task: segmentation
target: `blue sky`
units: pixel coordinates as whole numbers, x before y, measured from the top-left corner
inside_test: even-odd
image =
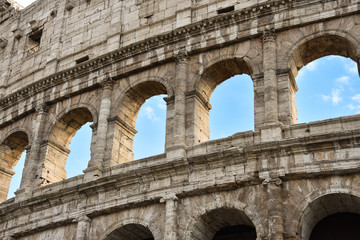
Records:
[[[349,59],[337,56],[328,56],[312,62],[300,70],[296,79],[299,89],[296,95],[298,114],[298,123],[301,123],[360,113],[360,83],[356,63]],[[211,132],[211,139],[215,139],[229,136],[237,132],[250,130],[254,130],[253,87],[251,79],[248,75],[239,75],[224,82],[217,87],[211,97],[211,103],[213,108],[210,112],[209,124]],[[138,132],[135,137],[133,149],[136,160],[150,156],[163,153],[165,141],[166,104],[163,100],[164,95],[149,98],[139,112],[136,125]],[[66,169],[69,178],[81,174],[90,159],[90,151],[91,129],[87,123],[75,135],[70,146],[71,152],[67,161]],[[16,173],[13,178],[9,192],[9,198],[14,196],[13,193],[19,186],[25,155],[25,153],[14,169]],[[19,0],[20,5],[26,6],[33,1]]]

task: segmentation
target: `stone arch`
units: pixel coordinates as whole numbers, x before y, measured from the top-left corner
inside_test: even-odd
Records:
[[[147,99],[154,96],[162,94],[173,94],[173,90],[170,84],[165,79],[159,78],[154,78],[150,77],[145,80],[143,79],[132,83],[119,97],[116,101],[114,109],[109,125],[109,132],[113,133],[112,139],[110,143],[111,149],[110,162],[110,166],[125,162],[131,161],[134,159],[133,148],[133,143],[134,137],[137,132],[135,128],[137,116],[140,109]]]
[[[232,202],[224,201],[209,202],[205,205],[197,206],[194,212],[190,215],[188,219],[188,223],[186,227],[185,238],[187,240],[199,239],[203,240],[212,239],[210,237],[223,227],[226,226],[243,224],[241,225],[249,225],[250,227],[254,227],[257,235],[257,239],[267,235],[261,218],[255,209],[250,206],[237,200]],[[226,216],[227,212],[233,213],[233,216],[235,216],[234,221],[230,218],[224,219],[210,220],[216,216]],[[204,235],[200,233],[204,238],[197,236],[196,229],[203,229],[209,227],[209,235]],[[212,222],[215,226],[208,226],[207,222],[208,223]]]
[[[197,91],[203,96],[206,101],[210,101],[211,94],[217,86],[234,75],[243,74],[254,75],[254,69],[258,71],[258,66],[254,61],[247,57],[237,57],[232,55],[224,56],[218,57],[211,59],[207,65],[199,72],[199,75],[195,81],[193,87]]]
[[[155,239],[160,239],[159,232],[158,234],[156,228],[140,217],[141,218],[130,218],[124,219],[111,225],[100,238],[102,240],[111,240],[115,239],[132,240],[147,240],[152,238]],[[142,232],[142,236],[148,237],[146,238],[133,238],[125,238],[129,236],[124,237],[124,236],[129,229],[130,226],[130,229],[140,230]],[[115,233],[117,238],[114,237]],[[126,231],[124,231],[120,230],[122,229]]]
[[[126,97],[134,93],[139,90],[144,92],[144,89],[140,89],[141,87],[142,86],[153,86],[153,85],[158,88],[161,88],[160,94],[166,94],[169,96],[173,96],[174,94],[174,89],[169,78],[164,78],[153,76],[146,76],[148,77],[138,79],[134,81],[132,81],[128,87],[124,90],[122,92],[117,99],[116,99],[110,114],[113,118],[119,116],[119,112],[124,100]],[[154,96],[159,94],[153,94],[158,90],[154,90],[150,88],[146,90],[148,90],[152,92],[144,93],[144,95],[149,95]],[[132,92],[132,89],[135,89],[135,92]],[[143,96],[141,94],[140,92],[139,96]]]
[[[59,119],[61,119],[61,117],[74,110],[79,109],[86,109],[90,112],[93,119],[93,124],[96,125],[98,121],[98,112],[96,108],[93,105],[84,103],[76,103],[78,104],[73,104],[56,114],[56,116],[53,120],[51,124],[51,126],[54,126]]]
[[[299,39],[286,53],[284,58],[290,72],[278,75],[278,82],[290,82],[286,86],[287,89],[282,89],[280,98],[287,99],[287,101],[283,101],[280,107],[279,118],[284,124],[294,124],[298,121],[295,95],[298,89],[295,79],[298,74],[298,72],[302,67],[311,62],[322,57],[330,55],[338,55],[350,58],[358,64],[359,51],[357,46],[359,45],[358,41],[348,33],[339,31],[323,31],[310,34]]]
[[[298,71],[304,66],[310,62],[325,56],[332,55],[338,55],[350,58],[358,64],[358,57],[360,53],[358,49],[359,42],[353,37],[349,33],[338,31],[326,31],[319,33],[319,32],[309,35],[305,36],[297,41],[291,49],[286,53],[288,66],[291,70],[294,77],[296,77]]]
[[[80,106],[75,107],[70,107],[69,109],[62,112],[57,116],[52,124],[48,135],[46,144],[41,145],[43,150],[41,152],[45,154],[43,157],[44,161],[44,167],[41,174],[42,185],[57,182],[66,179],[67,174],[65,170],[65,166],[67,158],[70,152],[69,147],[72,138],[81,127],[88,122],[93,122],[96,118],[96,114],[94,117],[95,110],[90,111],[88,107]]]
[[[20,158],[25,149],[29,144],[29,135],[24,131],[16,129],[11,131],[1,140],[0,145],[0,186],[0,202],[5,201],[7,197],[12,176],[15,174],[13,170]]]
[[[187,106],[194,111],[192,113],[188,112],[187,123],[188,126],[186,140],[187,145],[190,146],[206,141],[210,138],[209,119],[209,111],[211,110],[210,99],[211,95],[217,86],[226,80],[236,75],[245,74],[252,76],[254,73],[254,68],[258,71],[256,63],[247,57],[235,57],[230,55],[215,58],[211,60],[207,66],[201,71],[198,73],[200,74],[195,81],[193,86],[193,90],[187,92]],[[257,119],[256,115],[254,119]]]
[[[29,146],[31,145],[32,141],[32,131],[25,127],[21,127],[17,126],[19,127],[14,127],[12,128],[3,135],[0,138],[0,143],[1,143],[7,138],[14,133],[18,132],[22,132],[26,134],[28,138]]]
[[[165,219],[161,219],[161,214],[162,216],[161,210],[157,210],[152,214],[146,215],[148,214],[140,213],[142,212],[139,208],[138,210],[134,210],[137,217],[127,217],[121,218],[106,228],[106,230],[99,237],[99,239],[104,240],[111,240],[106,238],[107,237],[113,232],[125,226],[130,225],[134,225],[141,226],[149,230],[155,240],[162,239],[163,231],[162,233],[162,228],[159,228],[159,220],[163,220]]]
[[[333,214],[347,212],[360,214],[360,192],[353,189],[338,188],[334,189],[316,190],[304,197],[294,209],[290,215],[291,222],[290,226],[289,231],[292,235],[298,235],[301,239],[308,240],[313,229],[318,222],[322,219]]]

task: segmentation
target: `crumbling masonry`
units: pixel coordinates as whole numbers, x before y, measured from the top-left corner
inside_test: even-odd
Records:
[[[232,239],[229,234],[242,233],[246,239],[308,240],[315,225],[325,217],[344,212],[360,214],[360,114],[304,124],[296,124],[297,116],[295,93],[298,89],[295,78],[299,69],[311,61],[327,55],[341,55],[360,63],[360,0],[63,0],[39,0],[21,11],[5,0],[0,0],[0,202],[0,239],[33,240],[99,240],[123,239],[132,240],[193,240]],[[252,77],[254,89],[254,131],[240,132],[226,138],[209,141],[209,99],[216,86],[234,75],[244,73]],[[137,112],[146,99],[159,94],[167,94],[166,142],[164,154],[133,162],[132,150]],[[76,131],[87,122],[92,122],[91,158],[83,175],[67,179],[64,168],[69,151],[68,146]],[[6,200],[14,165],[25,150],[27,156],[20,186],[15,198]]]

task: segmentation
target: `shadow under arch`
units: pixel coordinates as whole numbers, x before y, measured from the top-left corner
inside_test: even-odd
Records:
[[[40,178],[42,182],[40,183],[43,185],[60,181],[66,179],[67,174],[65,170],[65,166],[67,158],[70,152],[69,148],[72,138],[81,127],[88,122],[93,122],[94,120],[93,115],[88,108],[82,107],[74,108],[59,115],[56,120],[52,125],[50,129],[46,144],[42,146],[43,150],[40,152],[45,153],[44,159],[44,163]]]
[[[194,240],[212,240],[229,239],[227,240],[238,239],[255,240],[257,236],[256,230],[254,224],[246,214],[245,212],[235,208],[218,208],[207,212],[200,217],[193,227],[189,239]]]
[[[0,191],[0,202],[6,201],[12,176],[15,174],[13,170],[20,158],[25,149],[29,144],[29,139],[27,134],[23,131],[17,131],[11,133],[1,142],[0,147],[0,182],[1,186]]]
[[[187,112],[187,115],[193,117],[187,118],[188,123],[186,124],[191,127],[187,131],[187,145],[190,146],[206,141],[210,139],[209,118],[209,112],[212,107],[210,103],[210,98],[216,87],[225,81],[236,75],[246,74],[251,76],[254,72],[247,58],[234,58],[224,59],[217,62],[214,62],[206,68],[195,82],[194,85],[194,90],[187,92],[187,105],[193,112]]]
[[[212,93],[219,84],[232,77],[236,75],[245,74],[252,75],[253,71],[251,65],[247,62],[245,58],[233,58],[229,59],[224,59],[220,61],[214,63],[206,68],[203,72],[199,78],[195,83],[194,88],[204,97],[205,101],[209,102]]]
[[[130,223],[125,225],[124,225],[114,230],[106,236],[103,240],[154,240],[154,237],[150,229],[140,224]]]
[[[337,55],[350,58],[358,64],[358,57],[360,53],[357,47],[358,43],[353,37],[348,34],[340,32],[328,31],[324,31],[326,32],[312,34],[301,39],[294,46],[287,55],[289,56],[287,62],[288,62],[288,66],[291,70],[294,77],[296,77],[298,72],[302,67],[315,60],[325,56],[332,55]]]
[[[133,143],[134,137],[137,132],[135,128],[137,116],[141,107],[145,102],[148,99],[154,96],[163,94],[168,95],[168,91],[174,92],[167,89],[170,87],[157,80],[149,80],[147,81],[143,81],[130,87],[125,91],[121,95],[116,102],[115,106],[116,112],[113,112],[109,126],[109,132],[113,133],[112,139],[110,144],[111,148],[111,154],[107,157],[111,159],[109,164],[110,166],[134,160],[133,147]]]
[[[292,222],[290,230],[292,234],[300,235],[300,239],[309,240],[312,231],[318,222],[326,217],[330,216],[337,213],[351,213],[360,214],[360,193],[356,191],[356,193],[345,190],[339,191],[339,189],[331,191],[331,190],[323,192],[315,191],[307,196],[298,206],[296,206],[291,215]]]

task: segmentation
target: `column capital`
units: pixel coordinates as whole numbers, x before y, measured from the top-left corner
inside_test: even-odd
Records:
[[[77,218],[76,219],[77,222],[91,222],[91,218],[90,218],[86,215],[82,215]]]
[[[280,186],[282,184],[282,180],[279,178],[269,178],[265,179],[262,183],[263,186],[266,186],[270,184],[275,184],[276,186]]]
[[[178,196],[177,198],[176,194],[170,194],[166,196],[165,196],[160,199],[160,203],[164,203],[170,200],[175,202],[178,201]]]
[[[39,103],[41,104],[37,104],[35,107],[35,111],[39,114],[43,114],[47,112],[48,112],[49,108],[49,106],[45,103]]]
[[[275,42],[276,40],[276,36],[275,29],[273,28],[268,28],[270,29],[265,29],[262,33],[262,41],[263,43],[270,42]]]
[[[100,83],[100,84],[105,91],[105,89],[109,89],[111,90],[115,83],[113,79],[114,78],[108,77],[107,78]]]
[[[188,54],[186,50],[184,49],[180,50],[178,50],[178,51],[174,53],[173,57],[175,60],[177,64],[186,63],[187,65],[188,61]]]

